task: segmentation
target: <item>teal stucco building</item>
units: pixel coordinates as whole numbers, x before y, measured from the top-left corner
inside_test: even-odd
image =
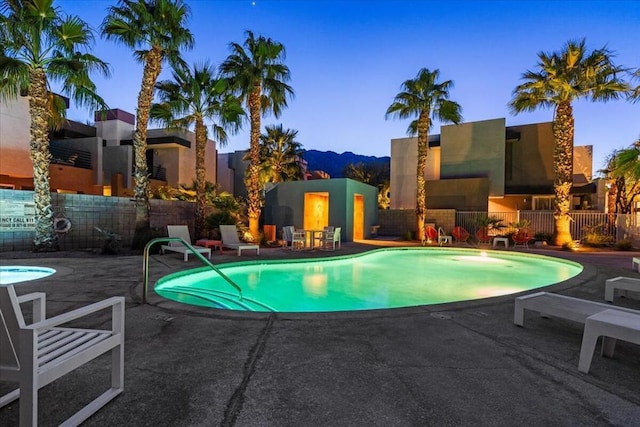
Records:
[[[378,205],[377,201],[378,191],[376,187],[346,178],[339,179],[298,181],[278,183],[265,193],[264,224],[275,225],[279,236],[283,227],[292,225],[297,228],[312,229],[321,229],[327,226],[341,227],[341,240],[346,242],[369,238],[372,226],[378,224]]]

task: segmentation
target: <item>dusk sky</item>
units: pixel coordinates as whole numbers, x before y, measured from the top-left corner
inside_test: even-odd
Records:
[[[450,98],[462,105],[464,122],[505,117],[507,126],[549,121],[554,117],[551,109],[511,116],[507,106],[523,72],[536,67],[538,51],[556,52],[569,40],[586,38],[588,49],[607,47],[615,52],[615,64],[633,68],[640,68],[640,1],[437,1],[239,0],[189,0],[192,15],[189,25],[195,37],[195,48],[184,54],[188,62],[208,60],[217,66],[229,55],[229,42],[243,43],[245,29],[284,43],[287,55],[284,63],[290,68],[295,97],[279,118],[263,117],[263,125],[282,123],[284,127],[299,130],[298,139],[305,149],[340,152],[349,151],[364,155],[389,156],[391,139],[405,137],[409,120],[385,119],[385,112],[405,80],[414,78],[420,68],[440,69],[442,79],[455,81]],[[575,102],[574,109],[576,131],[575,145],[594,145],[594,172],[603,167],[605,157],[615,149],[629,146],[640,137],[640,104],[621,100],[607,103]],[[111,108],[119,108],[134,114],[143,70],[126,47],[98,38],[94,53],[112,66],[112,77],[107,80],[95,77],[99,92]],[[97,29],[113,1],[64,0],[55,2],[64,12],[76,14]],[[249,144],[248,125],[231,138],[222,152],[246,149]],[[67,117],[84,123],[92,118],[90,111],[71,108]],[[440,122],[432,125],[430,134],[440,133]],[[170,78],[170,69],[166,66],[160,79]]]

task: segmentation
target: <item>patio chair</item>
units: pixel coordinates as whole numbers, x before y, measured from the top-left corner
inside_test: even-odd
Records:
[[[284,226],[282,230],[282,247],[285,248],[291,245],[292,244],[293,234],[294,230],[295,232],[295,227],[293,226]]]
[[[468,243],[468,240],[470,236],[470,233],[463,227],[459,226],[455,226],[452,231],[452,234],[455,239],[458,243]]]
[[[424,234],[424,240],[421,241],[423,247],[426,243],[431,243],[438,240],[438,232],[433,226],[429,225],[425,227]]]
[[[17,296],[13,286],[0,286],[0,380],[18,383],[20,388],[0,397],[0,408],[19,398],[19,426],[38,426],[38,390],[86,363],[106,353],[111,351],[111,387],[105,392],[69,418],[64,425],[76,425],[80,424],[122,392],[124,384],[124,324],[125,306],[123,297],[114,297],[53,317],[45,319],[46,294],[39,292]],[[110,329],[95,329],[66,327],[62,325],[96,312],[111,309]],[[32,323],[27,325],[24,319],[20,304],[32,302]],[[60,390],[61,396],[69,391]],[[74,393],[83,393],[80,389]]]
[[[515,247],[519,245],[520,245],[526,248],[528,248],[528,242],[533,238],[529,230],[527,229],[521,229],[513,236],[514,246]]]
[[[241,256],[242,249],[257,250],[256,255],[259,255],[259,245],[242,242],[239,240],[238,235],[237,227],[234,225],[220,225],[220,230],[222,237],[222,246],[233,249],[237,249],[238,252],[238,256]]]
[[[487,227],[482,227],[477,230],[475,234],[478,244],[491,244],[492,242],[492,236],[489,235],[489,232]]]
[[[615,290],[618,289],[622,291],[626,294],[627,291],[636,292],[640,292],[640,279],[620,276],[616,277],[605,281],[605,301],[613,303],[614,299]]]
[[[293,233],[291,249],[294,250],[304,250],[306,247],[306,234],[304,230],[293,231]]]
[[[320,239],[320,250],[331,250],[336,251],[336,245],[339,250],[341,246],[341,227],[335,227],[334,231],[326,232],[323,233]]]
[[[438,243],[441,247],[444,244],[451,244],[452,242],[452,237],[451,235],[447,235],[441,227],[439,227],[438,230]]]
[[[518,326],[524,326],[525,310],[537,312],[542,316],[551,316],[584,324],[583,336],[578,367],[581,372],[588,373],[596,343],[599,336],[603,336],[602,351],[603,356],[612,357],[617,339],[628,341],[633,343],[640,344],[640,311],[628,308],[546,292],[539,292],[515,298],[514,313],[514,324]]]
[[[192,242],[188,227],[185,225],[168,225],[167,228],[168,236],[171,237],[180,238],[191,245]],[[167,251],[171,251],[181,253],[184,255],[184,261],[187,262],[189,255],[193,253],[193,251],[189,249],[180,241],[171,241],[166,245],[161,245],[161,251],[163,255]],[[205,254],[211,259],[211,249],[199,246],[193,246],[195,250],[200,253]]]

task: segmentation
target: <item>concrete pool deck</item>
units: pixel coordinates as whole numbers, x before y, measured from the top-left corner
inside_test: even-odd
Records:
[[[595,356],[588,375],[577,370],[583,327],[570,322],[527,315],[524,329],[513,325],[513,295],[477,301],[383,311],[322,314],[241,314],[181,305],[161,298],[149,291],[149,305],[136,303],[141,293],[142,257],[96,255],[80,252],[63,252],[51,254],[0,253],[0,264],[44,266],[59,270],[54,276],[15,286],[18,293],[46,291],[48,317],[112,296],[126,296],[125,392],[84,423],[88,426],[319,426],[336,425],[381,426],[420,425],[637,425],[640,418],[640,346],[619,341],[614,360]],[[109,360],[104,358],[84,366],[40,390],[40,426],[57,425],[108,387]],[[568,258],[586,265],[580,276],[544,290],[603,302],[605,280],[619,275],[640,278],[640,273],[631,270],[631,259],[639,252],[567,252],[529,249],[524,251]],[[371,241],[346,244],[337,252],[292,253],[279,248],[262,248],[259,259],[343,255],[397,243]],[[150,283],[171,272],[202,265],[193,256],[185,264],[180,254],[151,255]],[[0,409],[0,426],[18,425],[18,401]],[[212,257],[214,264],[257,259],[248,253],[239,258],[232,250]],[[640,299],[616,298],[615,304],[640,310]],[[0,383],[0,394],[10,390],[8,383]],[[98,326],[106,317],[97,316],[91,326]]]

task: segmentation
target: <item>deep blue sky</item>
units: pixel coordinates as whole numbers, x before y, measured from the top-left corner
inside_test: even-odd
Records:
[[[615,63],[634,68],[640,67],[640,4],[639,0],[591,1],[472,1],[344,0],[187,0],[193,12],[189,25],[195,36],[195,49],[185,54],[189,63],[206,60],[217,65],[228,56],[230,41],[242,43],[247,29],[283,43],[296,95],[279,119],[266,117],[262,125],[279,123],[299,131],[298,139],[306,149],[329,150],[379,156],[390,155],[390,139],[406,136],[407,121],[385,120],[384,113],[405,80],[414,78],[420,68],[440,69],[441,78],[455,81],[450,98],[462,105],[465,122],[505,117],[508,125],[552,121],[553,111],[545,110],[512,116],[506,106],[524,71],[535,68],[538,52],[559,50],[567,40],[586,37],[589,49],[605,46],[616,52]],[[603,166],[604,159],[613,149],[629,146],[640,136],[640,102],[613,101],[605,104],[580,101],[574,105],[576,125],[575,145],[594,145],[594,172]],[[134,113],[141,79],[141,67],[125,47],[97,38],[94,53],[111,65],[113,70],[111,80],[95,79],[101,94],[110,106]],[[107,7],[116,1],[63,0],[55,3],[66,12],[77,14],[96,29],[102,21]],[[248,143],[248,123],[242,132],[232,137],[222,152],[247,149]],[[68,118],[84,122],[91,119],[90,111],[71,109]],[[430,133],[440,133],[440,123],[434,123]],[[161,78],[170,78],[169,70],[165,69]]]

